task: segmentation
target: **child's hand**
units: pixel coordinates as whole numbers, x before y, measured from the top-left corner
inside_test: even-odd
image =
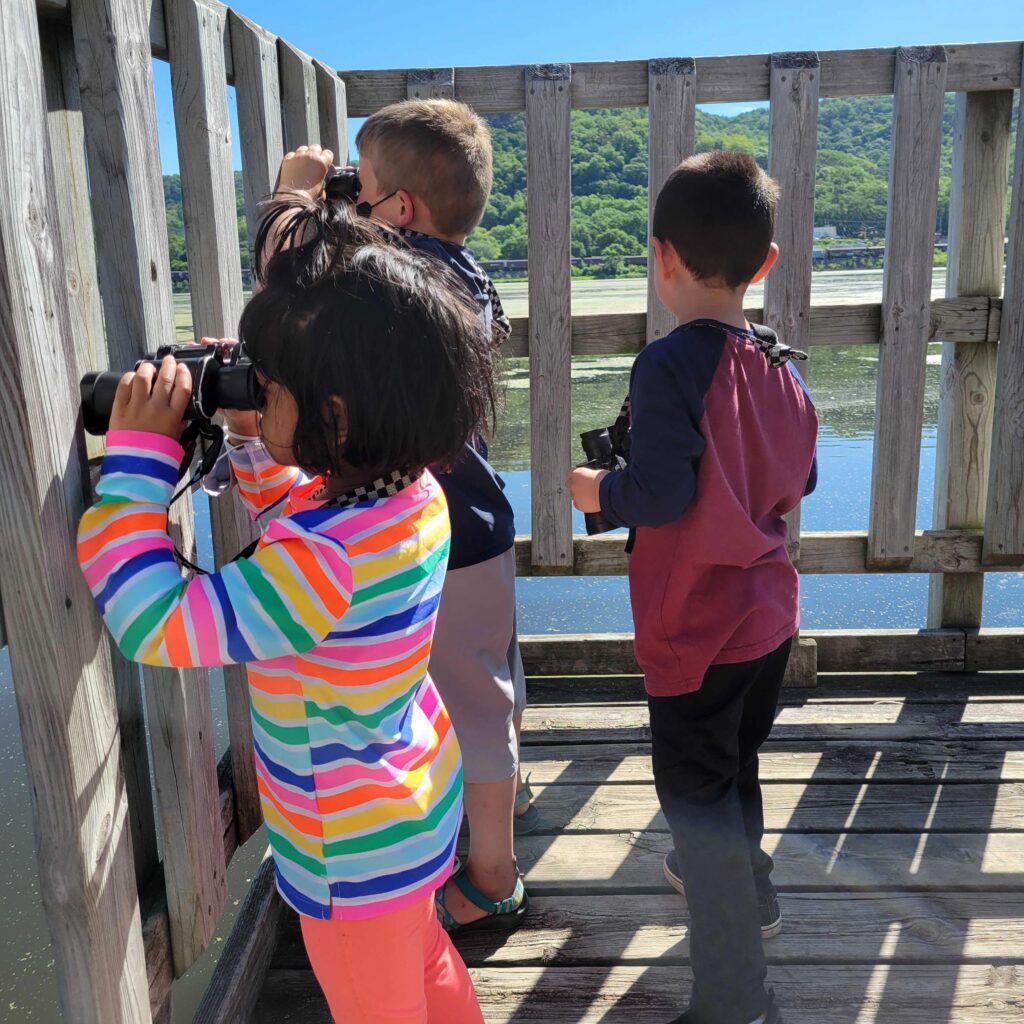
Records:
[[[595,513],[601,511],[600,500],[600,482],[608,474],[608,470],[597,470],[584,467],[571,469],[567,477],[567,484],[570,490],[573,503],[578,510],[585,513]]]
[[[333,164],[334,155],[332,151],[315,144],[310,146],[300,146],[294,151],[287,153],[283,159],[274,192],[288,189],[305,191],[316,197],[321,192],[326,175]]]
[[[223,416],[229,433],[237,438],[254,438],[259,436],[259,415],[257,411],[249,411],[218,409],[218,413]],[[204,337],[200,339],[200,344],[238,345],[238,340],[234,338],[224,338]]]
[[[144,364],[136,371],[126,373],[122,378],[116,393],[110,418],[110,429],[149,432],[163,435],[178,440],[183,430],[183,418],[192,395],[192,380],[187,364],[178,364],[170,354],[162,360],[158,371],[152,364]]]

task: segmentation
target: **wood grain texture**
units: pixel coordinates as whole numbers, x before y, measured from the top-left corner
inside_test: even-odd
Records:
[[[292,151],[302,145],[309,145],[320,142],[316,73],[311,58],[282,39],[278,39],[278,57],[283,117],[285,151]]]
[[[1024,631],[1012,628],[995,628],[991,627],[967,632],[966,671],[983,671],[1004,670],[1019,671],[1024,670]]]
[[[237,219],[229,112],[222,61],[223,39],[228,32],[226,12],[204,0],[167,0],[172,86],[177,133],[187,254],[198,283],[191,290],[193,325],[198,337],[233,336],[242,310],[241,268],[237,240]],[[262,820],[255,770],[246,669],[241,665],[224,666],[238,829],[242,843],[260,826]],[[209,502],[215,557],[219,569],[258,536],[259,531],[233,493]],[[217,863],[216,843],[212,846],[210,869],[224,879],[223,865]],[[211,902],[218,919],[227,895]]]
[[[1000,295],[1002,287],[1004,237],[1013,92],[960,93],[956,100],[950,205],[949,256],[946,292],[950,299],[959,295]],[[936,459],[933,525],[937,529],[983,527],[988,483],[997,352],[995,343],[969,344],[955,342],[943,343]],[[928,626],[974,628],[981,626],[984,576],[974,574],[956,578],[934,574],[929,581]]]
[[[276,39],[232,10],[227,21],[236,63],[235,88],[241,151],[247,230],[251,257],[260,218],[260,205],[271,192],[284,154],[279,65]]]
[[[251,884],[242,907],[193,1020],[194,1024],[237,1024],[250,1020],[264,977],[277,943],[279,926],[285,907],[276,889],[273,861],[268,848],[267,854]]]
[[[680,162],[693,153],[695,142],[696,63],[692,58],[650,60],[648,68],[649,154],[648,292],[646,329],[648,341],[669,333],[676,325],[675,317],[662,305],[656,294],[654,253],[650,243],[654,209],[660,191],[670,174]]]
[[[436,69],[417,69],[409,71],[408,76],[406,94],[406,99],[435,99],[439,98],[450,99],[454,97],[454,68],[438,68]]]
[[[648,102],[648,60],[573,63],[571,101],[574,108],[645,106]],[[1006,42],[946,45],[949,67],[948,88],[953,91],[1014,89],[1021,81],[1021,42]],[[892,94],[897,50],[891,48],[821,51],[821,97]],[[700,57],[696,103],[767,101],[770,97],[770,54]],[[483,113],[525,110],[524,65],[455,67],[455,96]],[[409,69],[341,70],[349,89],[350,115],[366,116],[386,105],[405,98]]]
[[[933,343],[956,339],[962,343],[996,341],[999,336],[1001,300],[981,296],[932,300],[928,342]],[[644,313],[584,314],[572,317],[572,355],[630,354],[640,351],[646,340],[646,317]],[[881,308],[879,304],[845,304],[832,306],[811,306],[809,346],[878,345],[881,331]],[[529,357],[529,321],[528,317],[512,318],[512,334],[504,353],[507,357]],[[760,307],[750,307],[744,312],[751,322],[764,322],[764,310]]]
[[[314,61],[316,80],[320,143],[334,153],[334,164],[343,166],[349,164],[348,141],[347,106],[345,85],[335,72],[318,61]]]
[[[565,479],[571,464],[571,396],[570,153],[570,72],[567,65],[535,65],[526,70],[528,254],[532,269],[529,293],[530,329],[530,408],[532,520],[535,537],[531,555],[535,571],[568,572],[572,562],[571,504]]]
[[[1012,568],[1012,561],[987,566],[982,563],[982,537],[980,531],[948,530],[944,531],[918,531],[915,535],[911,562],[899,566],[880,568],[867,564],[868,534],[862,531],[809,532],[801,535],[800,574],[852,574],[884,572],[966,574]],[[626,535],[620,531],[598,536],[573,535],[574,556],[572,570],[573,575],[594,576],[626,575],[629,563],[624,550]],[[516,540],[517,573],[522,576],[532,575],[530,553],[531,537],[520,535]]]
[[[882,333],[879,356],[868,550],[870,562],[880,566],[905,564],[912,558],[923,411],[930,300],[947,65],[946,53],[940,47],[901,49],[897,53],[887,221],[887,246],[883,284]]]
[[[1013,185],[1013,206],[1010,217],[1007,265],[1001,325],[991,451],[992,456],[987,499],[984,550],[985,561],[1008,560],[1019,566],[1024,564],[1024,116],[1018,114]]]
[[[5,442],[0,448],[0,572],[13,680],[32,802],[40,892],[55,955],[57,987],[64,1019],[71,1023],[150,1021],[141,928],[112,675],[105,635],[77,563],[74,535],[86,495],[85,448],[78,426],[77,364],[55,192],[36,11],[32,0],[9,0],[0,6],[0,174],[4,183],[0,215],[0,426]]]

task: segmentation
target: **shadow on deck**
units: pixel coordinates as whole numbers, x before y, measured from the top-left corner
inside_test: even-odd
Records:
[[[873,678],[807,691],[787,691],[762,759],[768,848],[775,860],[786,928],[766,945],[770,976],[788,1024],[1005,1024],[1024,1016],[1024,676],[1003,676],[965,685],[956,679]],[[581,703],[536,703],[527,714],[523,762],[533,778],[544,823],[540,832],[516,843],[532,900],[529,922],[512,936],[472,936],[458,944],[474,975],[487,1023],[663,1024],[683,1008],[688,987],[686,903],[664,883],[660,863],[671,842],[653,790],[645,704],[611,699],[624,691],[579,685]],[[330,1019],[304,955],[295,915],[286,910],[254,1020],[326,1024]],[[573,692],[561,681],[557,693]]]

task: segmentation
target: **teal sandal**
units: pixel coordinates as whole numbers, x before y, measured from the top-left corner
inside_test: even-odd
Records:
[[[465,864],[457,862],[451,879],[465,898],[489,916],[467,923],[459,923],[445,907],[445,886],[440,887],[435,896],[435,902],[438,918],[445,931],[452,935],[488,931],[510,931],[520,927],[525,917],[529,901],[521,876],[517,877],[516,885],[512,894],[503,900],[493,901],[480,892],[469,880]]]
[[[535,795],[530,784],[530,775],[527,776],[522,787],[517,789],[514,805],[516,809],[524,806],[528,806],[527,810],[521,814],[515,815],[513,819],[514,835],[526,835],[535,831],[540,823],[540,814],[534,803]]]

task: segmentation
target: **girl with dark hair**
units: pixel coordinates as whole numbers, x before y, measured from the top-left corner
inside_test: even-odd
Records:
[[[281,897],[300,914],[306,949],[336,1020],[358,1022],[482,1024],[470,977],[433,912],[433,893],[451,872],[461,814],[462,770],[457,740],[427,670],[435,618],[450,544],[445,499],[427,466],[449,461],[494,412],[494,352],[471,302],[446,284],[444,271],[387,242],[371,223],[357,219],[348,206],[294,198],[270,208],[257,251],[269,241],[276,253],[258,267],[264,286],[243,312],[240,333],[264,391],[261,419],[230,418],[231,462],[242,498],[253,514],[278,509],[253,554],[210,574],[183,581],[167,531],[167,506],[176,483],[182,415],[192,389],[187,369],[170,358],[124,376],[115,402],[96,505],[82,517],[78,556],[102,614],[126,656],[149,664],[182,667],[248,662],[257,777]]]

